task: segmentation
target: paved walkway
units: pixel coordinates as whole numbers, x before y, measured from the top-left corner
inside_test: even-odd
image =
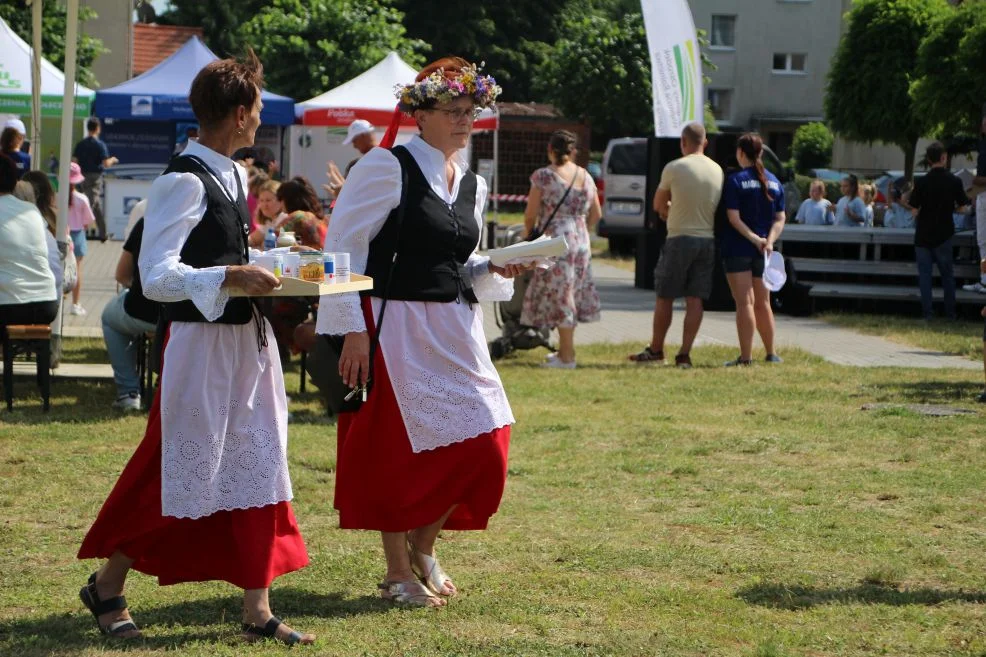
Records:
[[[891,366],[915,368],[949,368],[981,370],[982,364],[962,357],[925,350],[837,327],[817,319],[776,315],[777,347],[782,354],[785,347],[794,347],[820,356],[833,363],[860,367]],[[653,291],[634,288],[632,272],[597,262],[593,267],[602,302],[602,321],[580,325],[575,333],[577,345],[633,342],[642,347],[650,340],[654,299]],[[737,340],[733,312],[706,312],[695,344],[737,345]],[[684,302],[678,302],[667,341],[672,344],[680,343],[684,310]],[[485,329],[488,337],[500,336],[500,330],[496,325],[492,304],[485,306]]]
[[[891,342],[880,337],[865,335],[810,318],[798,318],[779,315],[777,319],[777,342],[780,353],[787,347],[795,347],[818,355],[833,363],[854,366],[887,366],[981,370],[982,364],[961,357],[924,350]],[[580,326],[576,332],[576,344],[633,342],[642,346],[650,337],[654,297],[652,292],[634,288],[632,272],[597,262],[594,269],[603,307],[603,321]],[[63,335],[71,337],[80,336],[101,338],[100,315],[102,308],[116,292],[114,274],[122,243],[110,241],[103,244],[91,242],[89,253],[84,263],[82,305],[89,311],[86,317],[65,316]],[[733,313],[708,311],[705,316],[696,344],[736,345],[736,338]],[[489,339],[501,334],[496,324],[492,304],[485,304],[485,329]],[[680,342],[683,307],[676,310],[668,342]]]
[[[124,242],[112,241],[101,243],[97,240],[89,240],[88,255],[83,259],[81,305],[88,311],[86,316],[74,316],[68,313],[69,303],[62,304],[65,313],[62,334],[67,337],[84,337],[103,338],[100,318],[103,307],[117,294],[117,284],[115,280],[115,271]]]

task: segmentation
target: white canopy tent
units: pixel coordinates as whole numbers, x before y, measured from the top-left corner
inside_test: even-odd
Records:
[[[14,31],[7,23],[0,18],[0,102],[0,114],[7,114],[30,117],[32,113],[32,94],[35,86],[32,80],[32,64],[34,49],[19,36]],[[66,75],[47,59],[40,58],[40,109],[41,117],[61,117],[63,110],[62,103],[66,87]],[[75,82],[71,85],[70,96],[74,101],[70,106],[72,118],[83,119],[89,116],[95,91]],[[36,12],[40,7],[40,1],[33,8]]]
[[[395,52],[391,51],[384,59],[363,73],[343,84],[301,103],[296,104],[296,117],[303,118],[308,109],[347,108],[387,111],[388,119],[396,104],[393,90],[396,85],[411,83],[417,74],[416,70],[409,65]]]
[[[40,54],[41,33],[42,0],[33,0],[32,5],[33,41],[34,47],[27,44],[7,23],[0,19],[0,100],[0,115],[12,115],[30,118],[30,139],[35,160],[39,162],[41,155],[41,123],[43,119],[60,119],[63,111],[63,97],[66,86],[64,73]],[[95,92],[80,84],[72,84],[72,113],[74,120],[88,117]]]

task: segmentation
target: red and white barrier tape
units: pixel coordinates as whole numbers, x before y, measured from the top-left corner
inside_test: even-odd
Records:
[[[527,201],[528,197],[527,195],[510,194],[491,194],[489,199],[503,202],[522,203]]]

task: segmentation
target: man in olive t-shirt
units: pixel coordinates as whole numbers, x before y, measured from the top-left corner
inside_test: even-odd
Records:
[[[705,127],[699,123],[690,123],[683,128],[680,145],[683,156],[665,166],[654,199],[654,210],[667,224],[668,234],[655,271],[655,286],[657,297],[653,320],[652,342],[640,353],[630,356],[630,360],[638,362],[659,362],[664,360],[664,341],[672,320],[674,299],[686,297],[686,311],[681,349],[675,359],[676,367],[691,368],[690,350],[701,324],[704,311],[703,302],[711,294],[715,255],[714,220],[723,185],[723,171],[717,163],[703,154],[707,143]]]

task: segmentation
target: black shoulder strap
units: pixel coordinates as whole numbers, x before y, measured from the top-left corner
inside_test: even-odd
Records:
[[[574,176],[571,182],[568,186],[564,194],[548,218],[541,227],[540,231],[542,234],[546,232],[549,225],[557,213],[564,203],[575,184],[575,183],[579,178],[582,171],[581,166]]]
[[[398,256],[398,251],[400,243],[400,233],[404,218],[409,184],[407,168],[402,157],[397,157],[401,167],[402,184],[400,201],[396,218],[397,225],[394,251],[391,264],[383,293],[380,312],[375,325],[375,329],[369,352],[369,371],[368,382],[372,377],[373,364],[378,345],[391,285],[393,279]]]

